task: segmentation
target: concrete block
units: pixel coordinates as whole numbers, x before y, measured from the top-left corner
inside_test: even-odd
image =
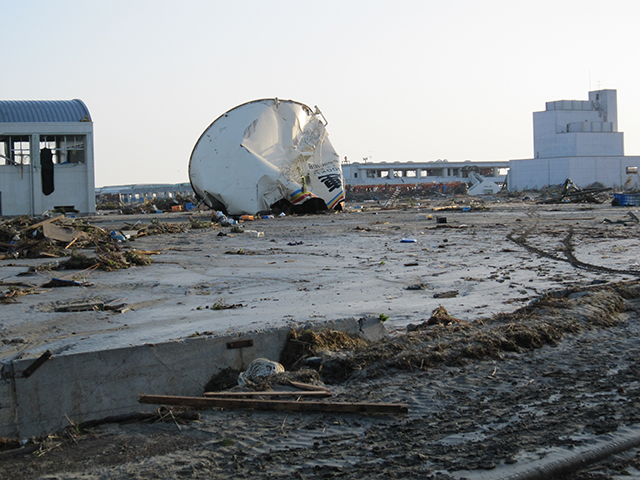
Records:
[[[365,338],[370,341],[378,341],[388,337],[389,335],[383,323],[379,318],[375,317],[364,317],[359,320],[359,333]]]
[[[33,364],[34,359],[20,360],[5,365],[6,371],[13,370],[13,378],[7,378],[0,386],[0,436],[12,438],[27,438],[60,430],[69,424],[67,417],[74,423],[137,411],[152,410],[158,407],[138,404],[139,393],[196,396],[201,395],[210,378],[224,368],[244,370],[253,359],[261,357],[278,360],[289,332],[288,327],[231,336],[190,338],[172,342],[134,346],[126,348],[53,356],[25,379],[22,373]],[[239,340],[252,340],[253,345],[239,348],[228,348],[228,344]]]

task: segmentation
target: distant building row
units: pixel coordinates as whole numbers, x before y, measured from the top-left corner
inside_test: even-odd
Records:
[[[618,188],[639,187],[640,179],[636,173],[640,165],[640,156],[624,156],[623,133],[618,131],[617,110],[617,92],[613,90],[589,91],[589,100],[564,100],[547,102],[545,111],[533,113],[534,137],[534,158],[491,162],[456,162],[440,161],[416,163],[410,162],[355,163],[343,164],[344,181],[352,187],[373,188],[380,186],[434,183],[438,184],[462,181],[473,184],[470,190],[472,194],[490,193],[498,188],[490,182],[500,184],[506,180],[509,191],[517,191],[542,188],[548,185],[561,184],[568,178],[582,188],[597,182],[609,187]],[[483,184],[476,174],[484,178]]]

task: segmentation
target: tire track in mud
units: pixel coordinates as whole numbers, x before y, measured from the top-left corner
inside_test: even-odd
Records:
[[[569,226],[569,230],[566,236],[561,240],[564,257],[550,253],[540,248],[534,246],[528,243],[528,238],[534,233],[538,226],[537,220],[536,223],[517,236],[515,230],[507,234],[506,238],[514,243],[530,252],[546,258],[558,261],[567,262],[576,268],[607,273],[628,275],[640,277],[640,271],[616,269],[604,266],[591,264],[579,260],[574,256],[575,247],[573,243],[574,230],[572,226]]]

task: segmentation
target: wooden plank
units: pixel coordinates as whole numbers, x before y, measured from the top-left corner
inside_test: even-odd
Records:
[[[43,225],[65,217],[65,215],[59,215],[59,216],[47,219],[38,223],[32,225],[24,228],[21,230],[23,233],[39,227]]]
[[[373,413],[404,414],[408,413],[408,405],[404,404],[354,402],[350,403],[317,402],[270,400],[234,399],[156,395],[140,394],[139,402],[145,404],[172,405],[205,408],[221,408],[232,409],[247,408],[265,410],[309,412],[332,412],[369,414]]]
[[[315,397],[331,397],[333,393],[328,390],[321,391],[258,391],[236,392],[205,392],[203,396],[207,397],[230,398],[253,397],[274,397],[293,396],[300,397],[298,396]]]
[[[288,380],[286,383],[288,385],[302,390],[313,391],[329,391],[329,389],[325,387],[311,384],[296,382]]]

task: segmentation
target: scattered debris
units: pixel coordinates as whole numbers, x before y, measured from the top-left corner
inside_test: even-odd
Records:
[[[463,205],[454,203],[450,205],[438,206],[432,208],[432,211],[437,212],[445,211],[448,212],[459,212],[482,211],[486,211],[491,210],[483,204],[474,202],[467,205]],[[446,218],[444,217],[436,217],[436,219],[441,218]],[[441,223],[446,223],[446,220]]]
[[[152,219],[149,225],[141,227],[138,232],[138,236],[151,235],[155,235],[171,233],[171,234],[184,233],[188,228],[188,224],[178,223],[170,223],[158,221],[157,219]]]
[[[450,291],[447,291],[433,294],[433,298],[454,298],[458,296],[459,292],[458,290],[454,290]]]
[[[605,192],[612,190],[613,189],[607,187],[582,189],[574,184],[568,177],[562,185],[560,193],[538,201],[539,204],[574,203],[589,203],[600,204],[604,202],[607,198],[599,198],[595,195]]]
[[[10,285],[8,290],[0,293],[0,303],[16,303],[18,297],[22,296],[36,293],[36,287],[22,288],[20,286]]]
[[[255,253],[251,251],[243,249],[244,248],[240,248],[237,250],[232,250],[223,252],[228,255],[254,255]]]
[[[242,386],[246,386],[252,383],[264,381],[278,373],[283,373],[285,369],[282,364],[263,358],[259,358],[252,361],[246,371],[239,374],[238,379],[238,384]]]
[[[437,325],[444,325],[444,326],[461,323],[465,321],[452,317],[443,306],[438,306],[432,313],[430,318],[424,322],[420,324],[409,324],[407,327],[407,332],[412,332],[421,331],[427,328],[430,328]]]
[[[105,306],[105,302],[91,302],[89,303],[79,303],[64,305],[59,306],[55,308],[54,312],[77,312],[94,311],[103,310]]]
[[[50,240],[59,241],[68,244],[73,243],[79,239],[87,239],[89,235],[79,230],[69,226],[60,226],[47,222],[42,225],[44,237]]]
[[[210,309],[215,310],[224,310],[241,308],[245,305],[239,303],[237,304],[227,304],[221,297],[221,299],[213,304],[210,308]]]
[[[85,254],[78,252],[73,252],[68,260],[60,263],[58,269],[77,269],[81,270],[95,268],[107,271],[112,271],[129,268],[135,266],[141,266],[150,265],[152,262],[147,254],[136,250],[130,250],[125,252],[109,251],[96,257],[90,257]]]
[[[413,284],[406,287],[406,290],[426,290],[430,287],[426,284],[422,283],[417,283],[419,284]]]
[[[54,312],[75,312],[98,311],[109,311],[117,313],[124,313],[131,309],[124,303],[120,303],[120,299],[108,302],[100,301],[88,301],[77,303],[66,304],[55,307]]]
[[[41,284],[41,288],[47,288],[70,287],[84,287],[93,286],[93,283],[74,281],[76,280],[69,280],[56,278],[52,278],[50,281],[42,285]]]
[[[191,229],[206,229],[211,228],[215,225],[210,221],[205,221],[197,220],[191,217],[189,217],[189,225]]]
[[[632,211],[628,211],[627,213],[636,223],[640,223],[640,217],[639,217],[634,213]]]

